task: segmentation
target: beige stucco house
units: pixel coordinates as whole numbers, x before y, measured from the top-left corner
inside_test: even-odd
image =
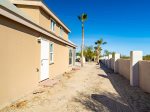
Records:
[[[49,78],[50,79],[55,77],[65,72],[70,70],[73,66],[75,62],[75,52],[76,46],[68,39],[68,35],[70,31],[60,19],[53,13],[39,0],[0,0],[0,59],[0,108],[5,106],[26,94],[34,90],[38,86],[39,82]]]

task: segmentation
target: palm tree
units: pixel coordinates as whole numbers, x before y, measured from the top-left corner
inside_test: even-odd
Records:
[[[94,53],[93,46],[85,46],[84,50],[84,54],[86,61],[91,61],[94,57],[95,54]]]
[[[107,50],[104,50],[104,55],[107,56],[111,53]]]
[[[84,47],[84,23],[87,19],[88,18],[87,14],[84,13],[79,16],[78,17],[79,21],[80,20],[82,24],[82,39],[81,52],[81,67],[83,67],[83,63],[84,57],[83,53]]]
[[[104,42],[102,38],[98,40],[94,43],[98,46],[95,47],[96,53],[96,59],[97,63],[99,63],[99,59],[102,49],[101,45],[104,45],[108,43],[106,42]]]

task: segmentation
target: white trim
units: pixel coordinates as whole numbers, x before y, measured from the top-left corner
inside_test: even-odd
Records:
[[[40,68],[41,70],[40,70],[40,81],[42,81],[45,80],[49,78],[49,73],[51,72],[49,71],[49,60],[50,60],[50,56],[49,56],[49,43],[51,42],[48,39],[45,39],[45,38],[41,37],[41,41],[43,41],[44,43],[46,42],[46,44],[48,44],[47,48],[48,47],[47,50],[48,50],[48,52],[46,52],[46,55],[45,52],[44,52],[44,56],[46,56],[47,53],[47,57],[45,57],[43,58],[43,54],[42,54],[43,53],[42,50],[43,50],[43,47],[41,43],[41,48],[40,48],[41,49],[41,52],[40,52]],[[47,69],[46,70],[47,71],[47,74],[46,74],[45,73],[43,74],[43,72],[42,71],[44,71],[42,70],[43,67],[42,67],[43,66],[42,63],[44,60],[47,60],[47,64],[46,65],[47,65]],[[44,51],[45,51],[46,47],[44,46]],[[44,75],[44,78],[43,78],[43,75]],[[44,42],[44,41],[46,41]]]
[[[50,60],[49,59],[50,64],[54,63],[54,43],[53,42],[49,42],[49,58]],[[50,50],[50,45],[52,45],[52,53]],[[51,60],[51,56],[50,58],[51,55],[50,54],[52,54],[52,62]]]
[[[68,45],[76,48],[77,46],[68,41],[65,40],[61,38],[59,38],[54,34],[50,33],[50,31],[48,31],[36,24],[29,20],[28,20],[25,18],[19,15],[15,14],[14,13],[0,7],[0,14],[6,17],[19,23],[28,27],[37,31],[50,37],[56,40],[66,44]]]
[[[41,1],[30,1],[20,0],[16,1],[18,0],[12,0],[10,1],[14,4],[26,5],[39,6],[40,7],[50,15],[60,24],[69,32],[71,32],[69,29],[69,27],[68,29],[66,25],[65,27],[65,24],[61,22],[61,21],[51,10],[50,12],[50,8],[49,10]]]
[[[49,20],[51,21],[50,24],[51,22],[50,27],[52,28],[50,28],[52,32],[55,32],[56,28],[56,22],[52,19]],[[52,26],[52,21],[53,23],[54,26]]]

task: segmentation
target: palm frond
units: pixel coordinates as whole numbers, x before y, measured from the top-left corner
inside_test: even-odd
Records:
[[[88,17],[87,14],[84,13],[82,14],[79,16],[78,15],[78,19],[82,22],[83,22],[88,19],[86,18]]]
[[[82,16],[83,21],[87,20],[88,17],[87,14],[83,13]]]
[[[81,20],[81,16],[78,16],[78,19]]]
[[[106,42],[101,43],[104,45],[108,43]]]

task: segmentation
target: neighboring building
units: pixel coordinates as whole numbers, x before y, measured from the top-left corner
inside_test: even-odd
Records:
[[[0,108],[1,108],[24,95],[32,91],[37,87],[39,82],[46,79],[50,78],[50,79],[62,74],[67,71],[71,70],[75,62],[75,52],[76,46],[68,39],[68,35],[70,31],[59,19],[59,18],[52,13],[40,0],[10,0],[12,1],[6,0],[0,0],[0,52],[1,50],[0,59]]]

